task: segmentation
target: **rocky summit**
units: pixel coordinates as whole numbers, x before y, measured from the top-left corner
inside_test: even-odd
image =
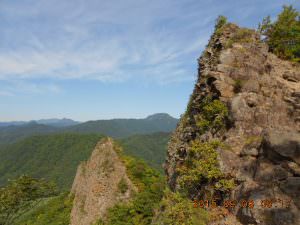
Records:
[[[136,188],[126,174],[126,168],[116,152],[112,138],[107,138],[98,142],[89,160],[80,164],[73,184],[71,192],[74,196],[74,200],[71,215],[71,225],[83,225],[96,223],[100,218],[105,219],[108,209],[118,203],[128,201],[131,197]],[[119,191],[122,181],[126,186],[126,190],[121,192]]]
[[[298,64],[283,60],[268,51],[268,45],[261,40],[260,34],[253,30],[241,28],[234,24],[228,23],[218,28],[212,36],[205,50],[199,60],[198,78],[188,104],[186,112],[181,118],[169,144],[165,169],[169,186],[173,192],[185,192],[190,200],[213,199],[217,202],[217,208],[207,208],[213,214],[210,224],[246,224],[277,225],[300,224],[300,68]],[[224,212],[224,203],[231,199],[237,207],[227,207],[228,215]],[[246,204],[243,208],[240,204],[243,200]]]

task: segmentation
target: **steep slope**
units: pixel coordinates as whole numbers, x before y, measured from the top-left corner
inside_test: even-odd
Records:
[[[99,142],[95,148],[89,160],[80,164],[71,191],[74,195],[74,200],[71,215],[71,225],[85,225],[96,224],[118,225],[136,224],[143,225],[150,224],[155,207],[161,199],[163,186],[163,181],[159,175],[143,163],[122,154],[122,149],[110,138],[106,138]]]
[[[268,46],[260,41],[259,35],[255,31],[239,27],[233,24],[221,24],[216,30],[209,43],[199,60],[198,79],[188,105],[187,109],[171,139],[168,149],[168,155],[165,167],[168,179],[168,184],[173,192],[186,193],[189,199],[200,200],[216,200],[219,208],[208,207],[211,212],[211,224],[260,224],[265,225],[300,224],[300,107],[300,66],[280,59],[268,52]],[[229,207],[224,200],[236,200],[235,204]],[[246,200],[246,205],[241,205],[242,200]],[[229,217],[228,210],[232,213]]]
[[[59,185],[60,189],[68,190],[71,186],[76,173],[76,168],[80,162],[87,159],[97,143],[103,136],[97,135],[88,135],[65,133],[67,134],[52,134],[29,137],[12,145],[2,148],[0,162],[0,185],[4,185],[7,181],[9,179],[15,178],[23,174],[27,174],[34,177],[43,178],[53,181]]]
[[[103,218],[107,212],[107,210],[118,202],[128,200],[136,189],[126,174],[126,167],[121,161],[114,149],[112,140],[108,138],[98,143],[89,160],[78,167],[77,173],[71,191],[75,196],[71,216],[71,225],[76,225],[91,224],[97,221],[98,218]],[[119,190],[119,185],[122,181],[127,188],[124,192]]]

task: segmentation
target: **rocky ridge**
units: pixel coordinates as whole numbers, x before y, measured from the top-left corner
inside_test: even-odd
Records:
[[[87,225],[96,223],[100,217],[104,221],[107,214],[107,210],[116,204],[121,202],[125,202],[131,199],[132,195],[136,190],[136,188],[128,177],[126,172],[126,168],[122,161],[115,150],[116,148],[111,138],[107,138],[99,142],[95,148],[89,160],[80,164],[72,187],[71,193],[74,194],[74,200],[71,215],[71,225]],[[125,190],[120,190],[120,184],[127,185]]]
[[[300,67],[287,61],[283,61],[268,51],[268,46],[260,40],[260,35],[253,30],[239,27],[233,24],[227,24],[216,30],[199,60],[198,78],[185,113],[181,118],[169,144],[168,153],[165,168],[169,185],[172,191],[178,191],[187,190],[190,199],[216,198],[219,205],[227,199],[239,201],[245,200],[254,202],[255,207],[235,207],[231,209],[232,216],[221,215],[211,224],[254,224],[269,225],[300,224]],[[186,174],[182,172],[187,168],[193,168],[190,163],[199,157],[193,149],[194,142],[209,143],[216,140],[220,143],[214,148],[217,154],[218,176],[207,177],[203,175],[187,189],[181,181]],[[221,118],[218,113],[212,118],[205,117],[205,110],[222,103],[227,109]],[[271,207],[266,207],[261,203],[265,200],[269,200],[273,203]],[[224,185],[219,189],[214,188],[220,184],[221,177]],[[211,211],[222,211],[221,206]],[[203,151],[202,155],[198,160],[203,160]],[[234,182],[229,186],[227,181]]]

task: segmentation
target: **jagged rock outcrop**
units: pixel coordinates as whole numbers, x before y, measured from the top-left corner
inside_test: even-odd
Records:
[[[221,141],[222,145],[216,149],[218,156],[218,163],[224,177],[234,179],[235,186],[228,191],[220,192],[220,204],[228,198],[239,202],[244,199],[254,201],[254,208],[237,206],[230,210],[236,219],[230,220],[226,216],[212,223],[217,224],[254,224],[269,225],[300,224],[300,67],[287,61],[283,61],[268,51],[268,46],[260,40],[260,36],[255,31],[239,27],[233,24],[226,24],[213,35],[206,49],[199,60],[198,78],[186,112],[182,117],[179,124],[170,141],[165,169],[168,179],[168,183],[173,192],[181,189],[179,180],[181,176],[180,170],[189,156],[191,149],[191,143],[196,140],[203,142],[208,142],[216,139]],[[219,130],[207,129],[202,132],[196,119],[203,114],[203,102],[208,96],[211,100],[218,99],[228,107],[228,115],[225,121],[225,130]],[[204,182],[188,194],[192,198],[207,198],[205,190],[211,188],[210,184]],[[272,200],[272,207],[267,207],[262,200]]]
[[[89,160],[80,164],[72,187],[71,193],[74,194],[74,200],[71,215],[71,225],[90,225],[96,222],[100,218],[104,221],[108,210],[117,203],[128,201],[136,190],[136,188],[126,174],[126,168],[121,160],[115,150],[115,145],[110,137],[107,139],[100,141],[95,148]],[[120,183],[126,186],[126,190],[120,190]]]

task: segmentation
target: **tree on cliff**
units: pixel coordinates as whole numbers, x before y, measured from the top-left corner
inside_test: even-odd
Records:
[[[54,185],[43,180],[36,179],[23,175],[17,179],[12,181],[5,187],[0,189],[0,225],[11,225],[14,221],[31,207],[32,207],[39,203],[41,199],[52,196],[56,193]]]
[[[264,40],[269,44],[270,50],[281,58],[290,60],[300,62],[300,13],[292,6],[284,6],[282,12],[278,16],[276,21],[272,22],[269,16],[263,19],[262,23],[260,24],[258,29],[265,38]]]

